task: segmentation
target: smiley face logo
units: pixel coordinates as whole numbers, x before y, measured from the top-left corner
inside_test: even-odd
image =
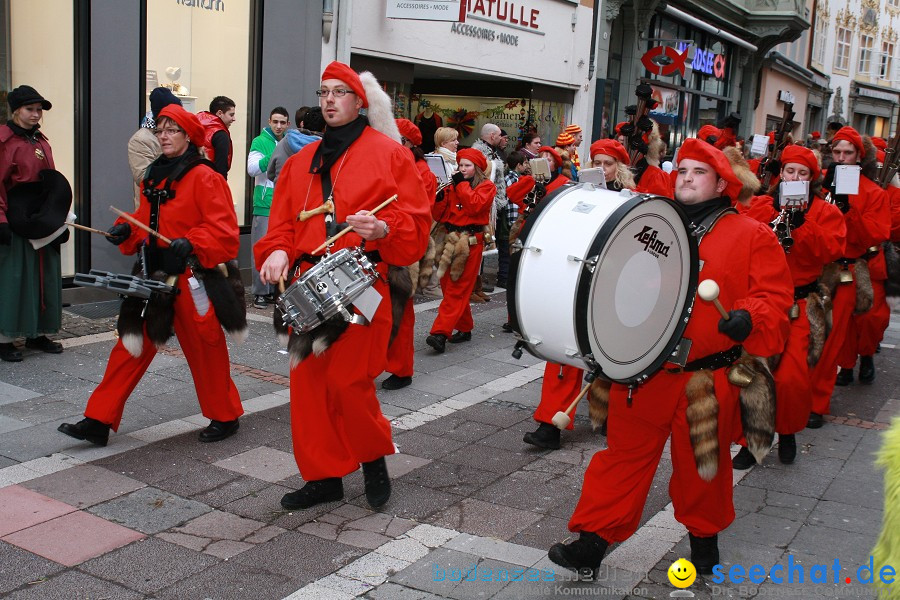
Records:
[[[670,583],[677,588],[686,588],[692,585],[696,578],[697,571],[693,564],[687,559],[681,558],[672,563],[667,572]]]

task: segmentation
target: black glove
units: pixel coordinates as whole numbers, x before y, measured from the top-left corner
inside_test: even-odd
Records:
[[[729,319],[720,319],[718,325],[719,332],[724,334],[737,342],[743,342],[749,335],[752,329],[752,322],[751,317],[748,311],[741,309],[729,311]]]
[[[848,195],[840,194],[842,195],[834,194],[832,197],[835,205],[839,208],[842,213],[845,214],[850,211],[850,206],[849,199]]]
[[[721,126],[723,128],[729,128],[736,129],[740,124],[742,120],[742,116],[738,112],[733,112],[723,119]]]
[[[170,248],[174,255],[179,259],[186,259],[193,251],[193,246],[187,238],[177,238],[171,241]]]
[[[454,187],[464,180],[465,179],[464,175],[460,172],[457,172],[453,174],[452,179],[451,177]]]
[[[774,158],[773,158],[766,161],[764,168],[765,172],[771,173],[771,174],[776,176],[780,173],[782,166],[781,162]]]
[[[5,223],[0,223],[0,245],[7,246],[11,244],[12,236],[10,227],[8,223],[4,222]]]
[[[51,241],[49,245],[57,249],[59,249],[60,246],[68,241],[70,237],[70,233],[67,227],[63,232],[52,241]]]
[[[106,239],[111,243],[117,246],[125,242],[131,235],[132,231],[130,225],[126,223],[121,223],[113,226],[106,231],[109,235]]]
[[[436,204],[438,202],[442,202],[445,198],[445,189],[442,189],[436,193],[435,200]]]
[[[794,210],[789,213],[789,222],[791,229],[796,229],[802,226],[805,222],[805,212],[801,210]]]

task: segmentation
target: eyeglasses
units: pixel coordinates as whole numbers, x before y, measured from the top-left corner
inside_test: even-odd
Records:
[[[184,133],[184,130],[180,129],[170,128],[165,129],[158,129],[153,132],[158,137],[164,134],[171,137],[179,133]]]
[[[320,98],[327,98],[328,95],[331,94],[336,98],[342,98],[348,94],[355,94],[352,90],[338,88],[338,89],[329,90],[327,89],[320,89],[315,91],[316,96]]]

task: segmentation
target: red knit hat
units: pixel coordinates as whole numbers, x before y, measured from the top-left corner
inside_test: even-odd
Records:
[[[470,148],[464,148],[466,149],[459,150],[456,155],[457,163],[464,159],[468,160],[478,167],[483,171],[486,171],[487,167],[487,159],[480,151]]]
[[[700,128],[696,138],[706,142],[708,138],[712,136],[719,137],[721,134],[721,130],[713,125],[705,125]]]
[[[887,147],[887,142],[884,138],[878,137],[871,137],[872,144],[879,150],[885,150]]]
[[[364,108],[368,106],[368,101],[364,87],[358,75],[352,68],[345,64],[337,61],[332,61],[325,69],[322,74],[321,80],[332,79],[338,79],[344,83],[362,100]]]
[[[157,124],[163,117],[167,117],[177,123],[187,134],[191,143],[198,147],[203,146],[205,138],[205,129],[196,115],[187,111],[180,104],[171,104],[164,107],[157,116]]]
[[[604,154],[612,157],[618,161],[626,165],[630,165],[630,158],[624,146],[616,140],[612,139],[601,139],[592,143],[590,147],[590,155],[591,159],[598,154]]]
[[[678,151],[678,157],[679,163],[687,158],[708,164],[722,179],[726,180],[728,184],[724,192],[726,196],[736,200],[743,186],[742,182],[736,176],[728,159],[722,151],[707,143],[694,138],[687,138]]]
[[[844,126],[836,133],[832,139],[832,147],[839,141],[847,141],[855,146],[861,158],[865,153],[862,138],[856,130],[848,126]]]
[[[555,162],[554,169],[562,167],[562,159],[558,152],[553,148],[549,146],[541,146],[538,151],[538,155],[543,152],[547,152],[551,154]]]
[[[422,141],[422,137],[421,132],[417,126],[408,119],[396,119],[396,124],[401,135],[408,140],[415,146],[421,145]]]
[[[573,137],[577,134],[582,132],[582,130],[578,125],[574,124],[571,124],[566,127],[564,131],[567,133],[571,134]]]
[[[785,147],[781,154],[780,161],[783,165],[790,163],[795,163],[803,165],[809,169],[813,179],[815,179],[819,173],[821,168],[818,160],[812,151],[800,145],[792,144]]]
[[[575,143],[575,138],[569,133],[564,131],[557,136],[556,143],[556,147],[563,147],[571,145]]]

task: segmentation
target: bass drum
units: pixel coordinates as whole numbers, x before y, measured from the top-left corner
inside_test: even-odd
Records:
[[[508,301],[511,324],[523,347],[535,356],[548,361],[586,369],[603,378],[628,385],[641,383],[658,370],[674,351],[684,332],[696,290],[698,271],[698,244],[689,230],[687,217],[679,206],[667,198],[606,190],[585,184],[563,188],[543,201],[529,218],[522,230],[523,249],[511,258]]]

